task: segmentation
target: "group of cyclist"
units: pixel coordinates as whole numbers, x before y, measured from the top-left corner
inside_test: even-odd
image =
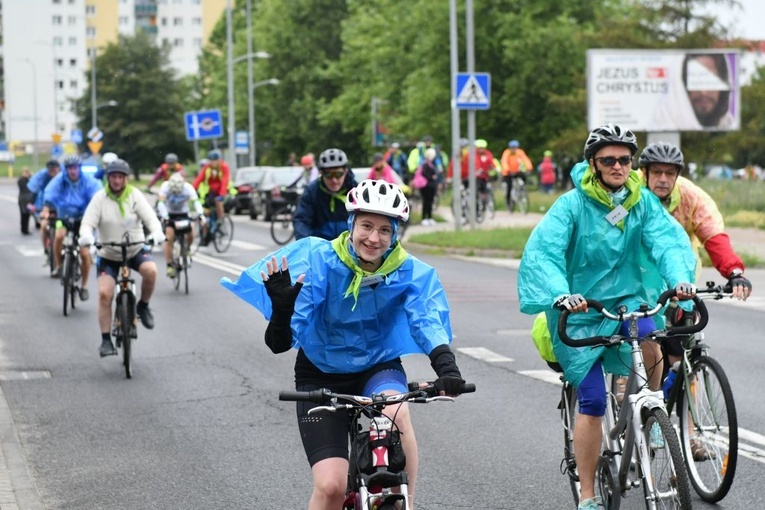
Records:
[[[450,308],[435,269],[405,251],[399,237],[399,227],[410,218],[409,202],[399,186],[382,180],[367,179],[356,183],[345,151],[332,147],[304,165],[317,168],[319,175],[304,188],[293,218],[296,241],[248,267],[235,283],[224,278],[223,285],[262,313],[269,322],[264,335],[266,345],[276,354],[296,348],[295,385],[300,392],[324,387],[338,393],[363,394],[405,392],[407,379],[399,357],[416,352],[428,355],[437,377],[435,384],[442,395],[460,395],[464,382],[451,347]],[[580,312],[588,311],[585,298],[596,299],[612,310],[623,304],[631,309],[654,300],[667,287],[675,288],[680,301],[693,298],[699,263],[694,245],[704,244],[719,272],[729,280],[737,297],[747,299],[752,285],[743,275],[745,265],[733,251],[712,198],[682,176],[683,158],[678,148],[666,143],[648,145],[638,158],[639,173],[631,168],[639,147],[634,133],[612,123],[592,130],[584,145],[584,159],[571,171],[575,187],[554,204],[530,236],[517,275],[521,312],[542,315],[554,326],[562,308],[574,312],[568,323],[584,336],[613,334],[619,326]],[[126,231],[134,239],[142,239],[141,222],[149,227],[148,241],[161,243],[173,233],[163,227],[142,193],[128,183],[129,164],[119,159],[106,166],[106,186],[81,173],[78,162],[70,158],[64,161],[65,172],[53,178],[42,209],[66,214],[70,206],[82,215],[79,236],[82,247],[93,244],[96,230],[103,241],[119,241]],[[579,407],[574,434],[577,465],[581,482],[580,509],[596,509],[594,483],[606,397],[603,371],[622,374],[628,363],[624,352],[604,349],[577,349],[564,346],[552,326],[547,328],[559,366],[576,389]],[[348,469],[347,414],[307,415],[314,404],[297,404],[298,425],[314,480],[309,509],[339,509],[345,496]],[[203,210],[196,191],[221,215],[229,184],[229,168],[213,150],[191,186],[171,160],[156,180],[167,178],[159,191],[158,213],[165,220]],[[110,249],[99,249],[99,322],[102,334],[101,357],[115,353],[109,335],[111,303],[119,257]],[[142,275],[142,291],[137,313],[146,328],[154,327],[148,304],[156,281],[156,267],[148,250],[139,248],[130,253],[130,266]],[[417,445],[406,403],[386,408],[400,430],[413,499],[418,466]],[[651,388],[660,388],[664,355],[659,347],[647,341],[642,345]],[[523,160],[519,146],[512,141],[502,160]],[[658,327],[650,317],[639,322],[641,337]]]
[[[78,295],[83,302],[89,299],[88,287],[91,264],[90,247],[98,240],[96,271],[98,278],[98,319],[101,336],[99,351],[101,357],[117,354],[110,336],[111,307],[114,296],[114,288],[122,261],[120,249],[106,244],[121,242],[126,234],[132,242],[146,241],[147,245],[159,245],[167,239],[175,240],[171,221],[189,215],[191,207],[199,217],[203,229],[208,225],[197,189],[204,198],[207,206],[223,213],[223,199],[230,193],[229,169],[218,151],[208,153],[209,162],[200,170],[194,185],[185,182],[182,166],[175,154],[168,154],[149,182],[148,188],[162,180],[156,211],[141,191],[129,183],[130,165],[112,153],[104,154],[101,175],[82,172],[82,159],[76,155],[67,156],[61,161],[49,160],[45,167],[30,178],[27,187],[35,196],[35,203],[28,208],[39,212],[43,246],[53,251],[51,274],[55,279],[62,276],[62,252],[64,239],[68,230],[74,230],[80,246],[81,278]],[[156,283],[157,269],[149,246],[139,244],[128,248],[129,266],[141,275],[141,292],[136,311],[143,325],[148,329],[154,328],[154,319],[149,303]],[[172,243],[163,247],[168,277],[175,277],[172,261]],[[52,246],[47,247],[48,224],[55,232]],[[192,231],[188,235],[190,244],[194,240]]]
[[[745,299],[751,294],[751,283],[743,276],[744,264],[735,254],[723,229],[722,219],[712,199],[699,188],[680,175],[684,165],[682,153],[677,147],[666,143],[651,144],[643,150],[638,160],[639,172],[632,170],[633,159],[638,151],[637,139],[632,132],[618,125],[610,124],[593,129],[584,145],[584,160],[575,166],[571,175],[575,188],[558,199],[532,233],[524,251],[518,275],[518,288],[521,312],[533,314],[543,313],[548,327],[540,330],[551,339],[554,356],[568,381],[576,387],[579,406],[573,435],[577,469],[581,483],[579,509],[597,510],[594,483],[602,436],[601,421],[607,406],[603,370],[622,376],[629,365],[629,352],[603,348],[573,348],[562,344],[555,326],[561,310],[566,309],[575,314],[569,318],[569,327],[576,330],[579,337],[614,334],[619,326],[598,315],[587,315],[587,299],[595,299],[612,311],[623,305],[632,311],[643,303],[653,303],[665,288],[675,288],[680,301],[695,296],[699,263],[695,244],[704,243],[715,266],[731,285],[736,298]],[[665,356],[678,356],[683,349],[675,343],[665,347],[666,353],[654,342],[643,342],[642,348],[650,386],[654,391],[660,388]],[[658,328],[653,318],[643,318],[638,323],[641,338]],[[661,447],[655,440],[652,432],[650,447]],[[622,324],[620,334],[626,334],[626,324]]]

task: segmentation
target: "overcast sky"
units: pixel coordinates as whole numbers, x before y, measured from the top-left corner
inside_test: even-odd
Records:
[[[765,0],[738,0],[742,6],[743,12],[739,9],[734,10],[717,6],[709,8],[719,16],[721,22],[728,26],[732,31],[732,36],[738,36],[744,38],[758,40],[765,40]]]

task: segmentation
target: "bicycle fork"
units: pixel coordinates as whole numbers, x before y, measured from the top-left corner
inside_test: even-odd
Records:
[[[388,471],[389,463],[388,439],[391,434],[393,423],[391,419],[386,416],[373,416],[370,422],[369,429],[370,448],[372,455],[372,466],[378,471],[366,478],[359,475],[359,483],[358,492],[355,496],[355,510],[376,510],[384,505],[391,505],[401,501],[401,510],[409,510],[408,479],[405,471],[398,473],[392,473]],[[398,487],[399,492],[394,492],[393,487]]]

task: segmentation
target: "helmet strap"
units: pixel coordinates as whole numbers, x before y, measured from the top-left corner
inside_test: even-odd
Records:
[[[593,159],[595,175],[599,182],[603,187],[611,192],[615,192],[620,190],[624,185],[615,187],[605,182],[602,175],[602,172],[598,169],[597,164]]]

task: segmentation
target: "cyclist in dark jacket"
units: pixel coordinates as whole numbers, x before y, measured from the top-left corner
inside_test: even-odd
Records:
[[[357,185],[353,174],[350,170],[346,154],[341,149],[331,148],[321,153],[318,160],[318,168],[320,172],[320,178],[309,184],[305,189],[298,203],[293,219],[295,238],[299,239],[311,236],[332,240],[348,229],[347,221],[348,217],[345,204],[348,191]]]

